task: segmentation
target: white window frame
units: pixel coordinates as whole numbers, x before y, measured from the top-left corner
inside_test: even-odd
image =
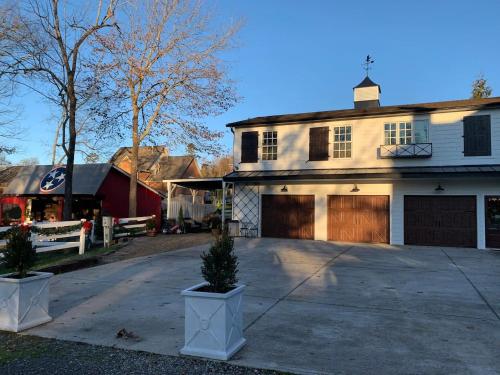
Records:
[[[278,150],[278,135],[276,130],[269,130],[262,133],[262,140],[261,159],[264,161],[272,161],[277,160]]]
[[[352,158],[352,145],[353,141],[352,132],[352,125],[338,125],[333,127],[333,141],[332,143],[333,151],[332,155],[333,159],[347,159]]]
[[[413,121],[393,121],[384,123],[383,134],[383,139],[384,145],[404,145],[413,144],[417,143],[415,137],[417,124],[424,123],[426,130],[424,131],[427,138],[428,139],[417,142],[419,143],[429,143],[429,124],[427,120],[415,120]],[[388,132],[391,132],[390,136],[388,136]],[[408,137],[408,132],[411,134]]]

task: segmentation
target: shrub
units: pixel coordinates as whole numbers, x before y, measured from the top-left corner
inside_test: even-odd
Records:
[[[155,230],[156,228],[156,222],[154,217],[152,218],[147,220],[146,225],[146,229],[149,231]]]
[[[213,215],[210,219],[210,229],[221,229],[222,225],[222,221],[219,215]]]
[[[28,272],[35,263],[37,254],[35,249],[33,249],[29,236],[29,232],[26,228],[20,227],[13,227],[8,236],[6,248],[4,252],[4,261],[7,268],[12,269],[19,275],[19,278],[23,278],[27,276]]]
[[[207,254],[204,252],[201,256],[203,263],[201,269],[202,274],[204,278],[209,284],[207,287],[207,291],[215,293],[225,293],[234,288],[237,282],[238,262],[237,257],[234,253],[234,241],[225,230],[221,237],[217,239],[215,243],[210,248]]]

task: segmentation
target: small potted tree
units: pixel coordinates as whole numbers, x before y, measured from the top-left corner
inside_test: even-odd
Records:
[[[237,284],[238,261],[234,251],[234,242],[225,230],[221,237],[216,240],[207,253],[204,252],[201,256],[203,263],[201,269],[205,282],[198,284],[181,292],[185,300],[185,346],[180,350],[181,354],[205,357],[215,359],[227,360],[247,342],[243,336],[243,320],[242,313],[244,285]]]
[[[49,301],[49,283],[52,273],[29,271],[36,259],[36,250],[32,248],[32,244],[29,238],[29,231],[24,227],[14,227],[9,233],[3,261],[8,269],[15,271],[8,274],[0,275],[0,330],[17,332],[48,322],[51,318],[48,313]]]
[[[183,210],[182,206],[180,206],[178,214],[177,223],[179,227],[179,229],[181,233],[185,233],[185,223]]]
[[[156,236],[156,221],[154,216],[146,221],[146,235],[152,237]]]

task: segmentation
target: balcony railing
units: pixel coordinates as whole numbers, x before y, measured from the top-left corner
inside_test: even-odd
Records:
[[[406,144],[384,145],[380,145],[380,158],[428,158],[432,156],[432,143],[417,143],[415,144]]]

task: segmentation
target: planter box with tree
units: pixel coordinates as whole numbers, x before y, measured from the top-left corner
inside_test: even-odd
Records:
[[[185,346],[180,350],[181,354],[205,357],[215,359],[227,360],[235,353],[242,348],[246,341],[243,335],[243,319],[242,314],[244,285],[237,285],[238,260],[234,252],[234,241],[225,231],[211,247],[208,253],[202,253],[203,264],[201,270],[206,281],[181,292],[185,299]]]
[[[18,332],[47,322],[52,320],[48,313],[49,303],[49,283],[52,273],[38,272],[29,271],[36,259],[36,251],[32,246],[27,228],[21,227],[13,227],[9,233],[3,261],[8,269],[13,269],[14,273],[0,275],[0,330]]]

